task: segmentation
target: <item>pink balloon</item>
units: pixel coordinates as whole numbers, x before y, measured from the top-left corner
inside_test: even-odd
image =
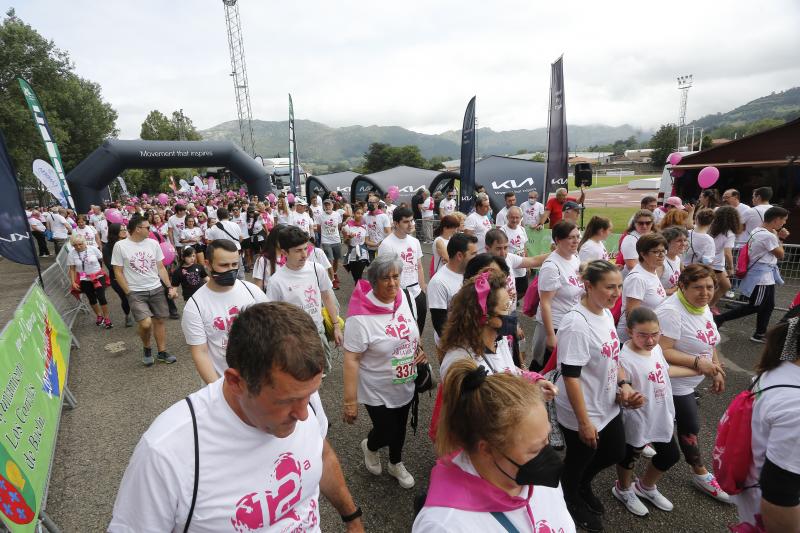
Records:
[[[105,216],[106,220],[110,223],[122,223],[122,215],[116,208],[105,209]]]
[[[227,194],[228,197],[233,197],[237,194],[233,191],[228,191]]]
[[[126,205],[125,208],[125,210],[131,213],[132,213],[136,212],[136,208],[134,206],[130,205]]]
[[[294,203],[295,199],[295,197],[293,193],[288,193],[287,196],[287,202],[290,203]]]
[[[164,255],[164,259],[163,262],[165,266],[170,264],[174,261],[176,254],[175,248],[171,243],[167,241],[160,242],[160,246]]]
[[[160,193],[157,198],[158,201],[162,206],[167,204],[169,199],[167,194],[165,193]]]
[[[143,200],[147,200],[149,197],[147,193],[142,193],[141,196]]]
[[[685,173],[685,170],[681,169],[672,169],[670,172],[673,177],[678,178],[682,177]]]
[[[667,161],[672,165],[677,165],[682,160],[682,156],[679,152],[675,152],[673,153],[672,153],[668,156]]]
[[[709,166],[703,168],[698,175],[698,183],[702,189],[709,188],[715,184],[719,178],[719,170],[715,167]]]
[[[276,196],[272,193],[270,193],[267,197],[267,198],[270,202],[271,203],[275,203],[276,201]]]
[[[387,191],[387,193],[393,201],[396,201],[399,196],[399,188],[396,186],[390,186]]]
[[[186,203],[186,201],[182,199],[178,199],[176,202],[176,205],[185,205]]]

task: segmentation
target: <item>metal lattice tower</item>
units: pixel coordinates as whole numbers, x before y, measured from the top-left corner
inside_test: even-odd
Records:
[[[253,156],[255,155],[254,138],[252,124],[252,115],[241,26],[237,0],[222,0],[224,6],[232,71],[230,75],[233,79],[235,91],[238,117],[242,148]]]
[[[686,124],[686,112],[687,108],[688,92],[692,85],[693,75],[689,75],[679,76],[677,79],[678,83],[678,87],[681,92],[678,131],[678,143],[677,148],[680,149],[682,145],[682,132],[683,128]]]

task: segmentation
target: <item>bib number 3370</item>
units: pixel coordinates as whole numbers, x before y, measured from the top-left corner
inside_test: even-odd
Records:
[[[413,361],[413,354],[406,357],[394,358],[391,360],[393,375],[393,384],[404,384],[416,379],[417,373],[416,365]]]

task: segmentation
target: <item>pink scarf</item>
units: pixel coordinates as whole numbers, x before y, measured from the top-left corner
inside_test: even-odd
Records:
[[[392,310],[387,307],[377,305],[366,297],[373,290],[368,281],[361,279],[358,282],[351,296],[348,306],[348,317],[366,315],[374,315],[393,314],[399,307],[402,302],[402,291],[398,290]]]

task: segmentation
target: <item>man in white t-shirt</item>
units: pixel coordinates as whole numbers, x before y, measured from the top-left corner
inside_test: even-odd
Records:
[[[184,244],[180,242],[181,234],[186,227],[186,207],[180,203],[175,206],[175,214],[169,217],[167,222],[168,230],[168,236],[176,250],[176,254],[179,258]]]
[[[108,240],[108,223],[99,206],[93,205],[91,208],[91,213],[89,217],[89,222],[97,231],[99,235],[102,249],[102,244],[107,244]]]
[[[342,258],[341,231],[343,221],[341,215],[337,212],[333,210],[333,201],[327,198],[323,203],[322,212],[315,218],[315,222],[320,229],[320,241],[321,247],[327,258],[332,264],[330,275],[335,290],[339,290],[338,270],[339,262]]]
[[[478,253],[483,253],[486,251],[485,238],[486,233],[492,228],[492,224],[487,215],[490,208],[490,204],[488,196],[484,193],[477,193],[475,200],[475,211],[470,214],[466,219],[464,225],[464,232],[468,234],[476,236],[478,240]]]
[[[756,330],[750,340],[754,342],[765,343],[766,333],[774,306],[776,283],[783,283],[777,265],[778,260],[783,260],[785,253],[783,242],[790,234],[784,227],[788,219],[789,212],[781,207],[773,206],[764,213],[764,222],[751,233],[748,243],[749,262],[747,274],[740,284],[739,289],[742,295],[749,298],[747,304],[713,317],[715,322],[719,328],[724,322],[757,313]]]
[[[30,228],[32,234],[37,241],[39,253],[39,257],[48,256],[50,255],[48,248],[47,241],[45,237],[45,232],[47,228],[45,224],[42,220],[40,212],[35,209],[27,217]]]
[[[422,225],[424,240],[426,244],[432,243],[433,239],[433,226],[435,206],[435,202],[427,189],[423,189],[423,198],[420,204],[420,209],[422,221]]]
[[[167,297],[174,299],[178,292],[171,285],[169,275],[163,263],[164,255],[158,242],[148,238],[151,224],[136,213],[127,224],[129,238],[118,241],[114,247],[111,261],[117,282],[127,296],[134,319],[138,325],[138,333],[143,345],[143,364],[149,367],[155,363],[151,348],[151,333],[155,338],[158,352],[156,358],[159,362],[174,363],[177,359],[166,351],[166,335],[164,319],[170,316]],[[165,296],[162,283],[169,289]]]
[[[755,229],[760,228],[764,220],[764,216],[767,210],[771,207],[770,202],[773,192],[771,187],[759,187],[753,191],[752,198],[753,207],[746,214],[742,221],[745,227],[744,233],[749,237]]]
[[[374,258],[381,243],[391,232],[392,224],[390,217],[386,214],[379,210],[378,201],[376,197],[370,196],[368,200],[368,210],[364,217],[364,221],[367,231],[366,244],[370,261]]]
[[[507,214],[510,209],[516,205],[516,197],[515,193],[511,192],[506,192],[504,196],[505,205],[497,214],[495,219],[495,223],[497,227],[501,227],[506,224],[506,220]]]
[[[316,231],[316,226],[307,211],[307,202],[301,198],[295,198],[294,211],[290,211],[288,221],[289,225],[298,227],[304,231],[310,236],[314,236]]]
[[[463,274],[467,264],[477,253],[477,240],[475,236],[462,233],[455,233],[447,243],[448,262],[436,272],[429,282],[427,293],[428,305],[431,315],[431,319],[434,329],[434,340],[437,346],[447,319],[449,305],[455,295],[463,285]]]
[[[72,227],[66,219],[67,210],[63,208],[54,207],[51,211],[49,219],[50,227],[52,234],[52,239],[54,243],[55,254],[57,257],[60,250],[64,245],[67,239],[72,233]]]
[[[523,213],[523,227],[529,227],[535,230],[540,230],[543,228],[539,223],[541,216],[544,212],[544,205],[538,201],[538,192],[534,190],[528,192],[528,200],[523,203],[520,207]]]
[[[447,193],[446,198],[441,200],[439,204],[439,215],[440,219],[455,212],[456,208],[456,193],[455,189],[450,189]]]
[[[750,207],[740,201],[740,194],[738,190],[734,189],[727,189],[722,196],[722,202],[736,209],[739,214],[739,219],[742,224],[740,232],[736,234],[735,242],[738,248],[739,247],[745,244],[749,236],[745,230],[745,221],[749,215]]]
[[[324,269],[308,259],[308,236],[301,228],[289,227],[279,235],[279,245],[286,255],[286,264],[275,272],[270,279],[266,295],[268,301],[283,301],[297,306],[305,311],[313,319],[317,333],[325,351],[327,370],[331,369],[331,348],[328,342],[322,312],[324,306],[333,326],[333,336],[336,346],[341,346],[343,337],[339,319],[338,304],[334,294],[331,280]]]
[[[321,532],[319,494],[325,496],[344,520],[348,532],[362,532],[361,512],[350,495],[337,456],[326,438],[328,421],[319,398],[322,350],[309,315],[286,303],[259,303],[242,311],[232,325],[225,356],[228,364],[223,377],[168,408],[152,423],[137,445],[122,479],[108,529],[110,533],[189,531],[196,533],[214,533],[224,531],[260,531],[274,533],[289,531]]]
[[[237,270],[241,268],[239,252],[231,241],[219,239],[208,245],[205,259],[209,274],[208,282],[197,290],[186,303],[182,320],[182,329],[198,372],[205,383],[209,384],[221,377],[228,366],[225,360],[225,351],[231,326],[237,315],[250,305],[268,301],[262,290],[251,283],[237,279]]]
[[[527,252],[526,247],[528,240],[527,232],[521,224],[522,216],[522,212],[520,208],[514,206],[507,211],[506,220],[506,225],[497,227],[508,237],[508,253],[522,257],[527,257]],[[515,279],[516,290],[521,299],[524,295],[528,287],[527,270],[523,268],[512,269],[511,274]]]
[[[422,262],[423,253],[418,239],[412,236],[413,228],[413,213],[410,208],[398,207],[393,213],[394,228],[392,233],[382,241],[378,250],[378,255],[396,255],[403,263],[403,270],[400,277],[401,288],[408,291],[410,297],[414,298],[416,303],[418,329],[421,335],[423,331],[427,312],[426,291],[427,287]]]

